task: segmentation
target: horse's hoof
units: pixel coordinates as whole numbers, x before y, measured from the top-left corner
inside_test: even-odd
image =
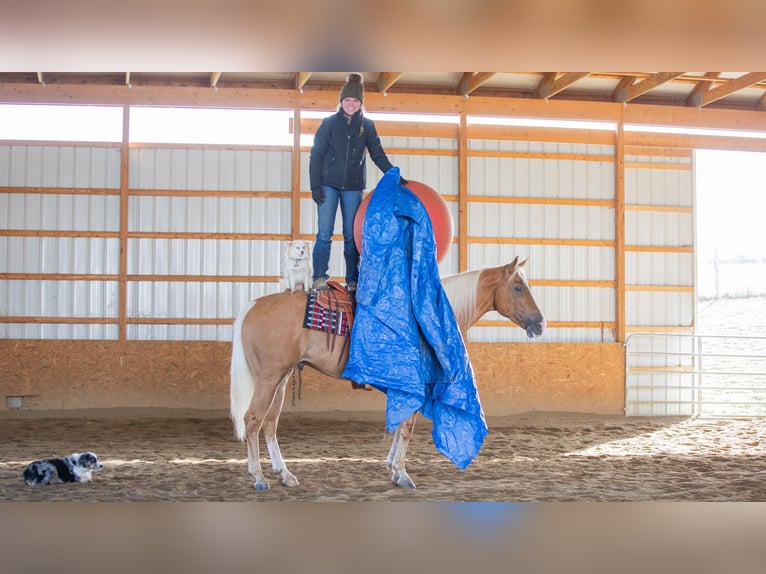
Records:
[[[405,471],[395,471],[392,476],[392,481],[394,485],[407,489],[416,489],[416,485],[410,478]]]
[[[281,480],[283,485],[289,487],[294,487],[299,485],[297,478],[291,473],[287,471],[283,471]]]
[[[255,483],[253,485],[254,489],[258,491],[269,490],[270,488],[268,482],[262,479],[257,479]]]

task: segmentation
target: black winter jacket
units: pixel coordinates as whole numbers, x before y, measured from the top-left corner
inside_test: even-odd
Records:
[[[360,110],[352,116],[350,123],[346,121],[346,115],[341,110],[324,119],[317,130],[311,151],[309,165],[310,187],[314,189],[326,184],[341,190],[364,190],[366,183],[366,149],[373,161],[384,173],[393,167],[382,146],[373,121],[365,117]]]

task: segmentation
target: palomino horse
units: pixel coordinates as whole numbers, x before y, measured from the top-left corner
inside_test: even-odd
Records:
[[[287,469],[278,444],[276,433],[289,376],[299,364],[308,364],[327,376],[341,378],[348,358],[348,345],[337,344],[328,349],[327,333],[302,327],[307,298],[305,292],[293,293],[286,292],[264,296],[253,301],[238,317],[234,324],[231,367],[230,410],[237,437],[247,441],[248,471],[255,480],[254,488],[261,491],[270,488],[261,467],[259,452],[259,433],[263,430],[274,473],[278,475],[285,486],[298,486],[298,479]],[[510,263],[502,266],[458,274],[443,279],[442,284],[456,317],[460,329],[463,334],[487,312],[495,310],[525,330],[529,338],[540,337],[545,327],[545,320],[532,295],[523,268],[526,261],[519,262],[517,257]],[[417,411],[397,427],[386,463],[394,484],[407,488],[416,488],[405,469],[405,455],[417,416]]]

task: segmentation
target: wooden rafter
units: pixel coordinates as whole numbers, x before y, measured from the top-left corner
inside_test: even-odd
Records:
[[[704,92],[710,89],[713,85],[712,80],[720,76],[720,72],[706,72],[704,76],[705,79],[700,81],[694,86],[689,95],[686,102],[689,105],[693,105],[692,103],[695,97]]]
[[[302,91],[305,85],[313,73],[310,72],[297,72],[295,78],[295,89]]]
[[[628,102],[649,91],[661,85],[669,82],[683,74],[683,72],[659,72],[651,75],[642,80],[616,92],[615,100],[619,102]]]
[[[42,72],[37,72],[37,77],[39,85],[40,84],[45,85],[45,84]]]
[[[385,94],[390,87],[403,76],[404,72],[382,72],[378,74],[377,85],[377,90]]]
[[[216,88],[222,74],[222,72],[212,72],[210,76],[210,87],[212,88]]]
[[[486,82],[496,74],[496,72],[467,72],[462,75],[458,88],[459,95],[468,96],[479,87]]]
[[[560,75],[559,77],[557,73],[546,73],[538,85],[535,91],[535,96],[540,99],[547,99],[554,96],[589,74],[589,72],[571,72]]]
[[[131,72],[126,72],[125,75],[125,85],[130,88],[131,87],[132,87],[130,78],[131,74]]]
[[[751,72],[711,89],[703,93],[697,94],[692,100],[692,105],[696,107],[702,107],[725,97],[735,92],[752,86],[766,79],[766,72]]]
[[[623,76],[620,80],[617,86],[612,93],[612,100],[617,101],[619,94],[626,90],[636,82],[636,78],[632,76]]]

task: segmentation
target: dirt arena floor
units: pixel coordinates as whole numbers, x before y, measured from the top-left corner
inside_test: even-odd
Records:
[[[270,491],[255,492],[246,467],[246,446],[236,440],[226,412],[151,413],[139,411],[107,411],[41,414],[21,411],[0,418],[0,501],[627,501],[766,501],[766,419],[700,419],[640,418],[561,413],[531,413],[488,420],[490,432],[479,455],[466,470],[459,470],[437,452],[430,437],[430,421],[420,417],[408,454],[407,470],[419,488],[411,492],[391,485],[384,463],[393,436],[384,432],[384,413],[288,413],[281,419],[279,437],[285,462],[302,484],[288,489],[272,478]],[[83,450],[95,450],[105,465],[92,482],[32,487],[22,481],[23,467],[34,459]],[[707,332],[727,332],[716,320],[736,318],[736,330],[766,314],[766,298],[723,301],[724,313],[710,303],[701,304],[700,314]],[[762,326],[745,329],[752,335],[764,335]],[[263,466],[270,477],[268,459]]]
[[[333,416],[286,415],[280,427],[280,443],[288,466],[302,484],[290,489],[271,479],[271,491],[256,492],[247,471],[245,446],[234,439],[230,422],[225,416],[185,417],[149,416],[121,413],[98,417],[61,418],[20,418],[0,420],[0,435],[4,436],[0,458],[0,499],[7,501],[766,501],[766,420],[738,420],[647,419],[554,413],[536,413],[488,420],[490,432],[478,457],[466,470],[460,471],[434,449],[430,436],[430,422],[421,418],[410,446],[407,469],[419,488],[411,492],[391,485],[384,463],[392,436],[384,432],[382,413],[346,413]],[[23,467],[34,458],[80,450],[94,450],[106,466],[91,482],[29,487],[22,480]]]

